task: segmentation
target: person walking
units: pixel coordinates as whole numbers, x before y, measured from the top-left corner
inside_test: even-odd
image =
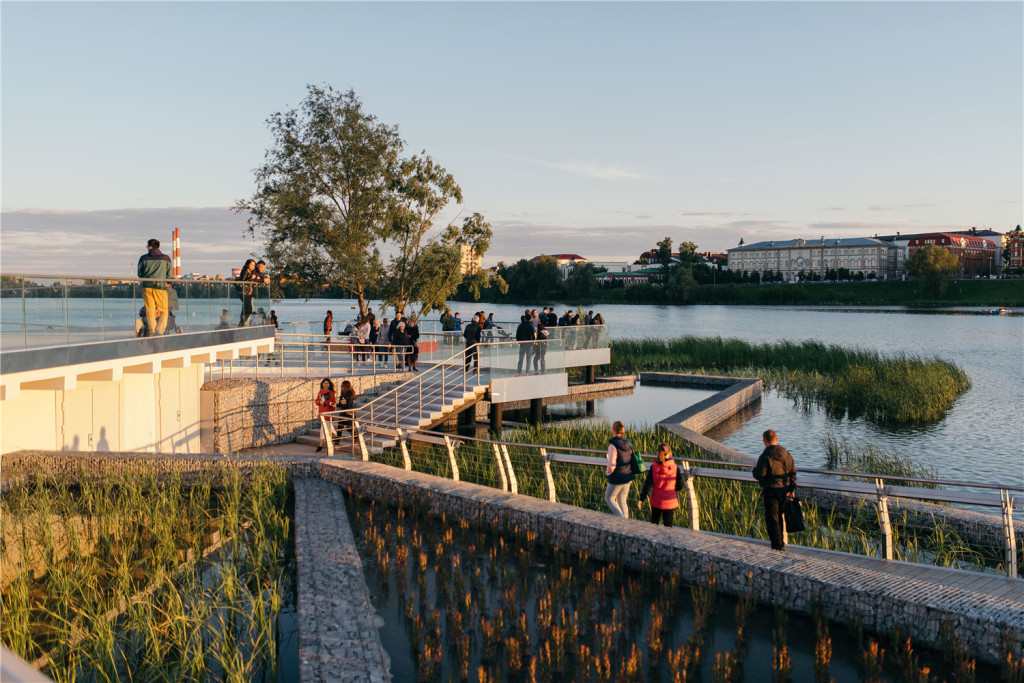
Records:
[[[481,329],[479,316],[474,315],[469,325],[467,325],[463,335],[466,341],[465,358],[465,371],[468,372],[472,370],[471,365],[479,370],[479,350],[477,347],[481,340]]]
[[[142,292],[148,330],[141,336],[159,335],[163,334],[168,323],[169,309],[167,289],[169,283],[165,282],[148,281],[142,283]],[[149,280],[170,280],[172,276],[171,258],[159,251],[160,241],[151,238],[147,243],[148,252],[139,258],[137,266],[137,274],[140,279]]]
[[[377,337],[377,342],[378,356],[377,360],[382,363],[387,363],[388,359],[387,347],[390,347],[390,321],[386,318],[382,318]]]
[[[673,524],[674,511],[680,506],[677,493],[682,487],[681,473],[672,457],[671,447],[666,443],[662,443],[658,448],[656,455],[657,459],[648,470],[646,480],[643,486],[638,504],[638,509],[642,509],[644,501],[650,493],[651,522],[656,524],[661,520],[664,526],[671,528]]]
[[[772,549],[783,553],[785,547],[783,533],[784,528],[783,515],[787,500],[795,499],[796,479],[796,472],[793,459],[786,449],[778,445],[778,436],[774,430],[768,430],[763,433],[764,449],[753,470],[753,476],[761,486],[765,505],[766,525]]]
[[[325,343],[330,343],[330,340],[333,329],[333,312],[329,309],[325,318],[323,322],[323,332],[325,336]]]
[[[605,495],[605,499],[613,513],[623,518],[629,519],[628,504],[628,495],[634,476],[632,472],[632,461],[633,447],[626,437],[623,422],[615,421],[612,426],[613,436],[610,440],[607,453],[607,459],[606,474],[608,483]]]
[[[328,378],[324,378],[320,384],[320,389],[315,400],[315,404],[318,408],[318,418],[325,413],[333,412],[336,408],[336,401],[335,388],[332,381]],[[327,417],[326,421],[321,420],[321,437],[316,452],[322,451],[327,439],[332,439],[336,434],[333,424],[333,417]]]
[[[516,338],[519,349],[517,368],[517,376],[522,375],[524,360],[526,361],[526,369],[529,373],[529,357],[533,350],[533,344],[525,343],[535,339],[534,329],[530,321],[530,317],[524,314],[516,331]]]

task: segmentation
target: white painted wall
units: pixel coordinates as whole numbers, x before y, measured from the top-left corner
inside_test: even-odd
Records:
[[[200,452],[200,391],[204,378],[204,366],[197,365],[184,368],[167,368],[156,374],[126,373],[121,381],[81,383],[73,390],[21,390],[16,398],[0,401],[0,447],[3,453],[24,449],[58,450],[158,452],[184,454]]]

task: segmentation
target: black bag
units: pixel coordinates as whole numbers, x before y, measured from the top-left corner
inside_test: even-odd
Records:
[[[783,514],[784,516],[786,531],[789,533],[803,532],[806,528],[801,504],[798,498],[788,499],[785,505]]]
[[[681,492],[684,488],[684,478],[683,473],[681,469],[677,469],[676,479],[675,484],[675,488],[676,492]]]

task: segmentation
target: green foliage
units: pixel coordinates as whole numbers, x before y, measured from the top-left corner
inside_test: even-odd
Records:
[[[821,404],[833,415],[862,416],[873,422],[904,425],[935,423],[944,416],[958,396],[970,388],[971,384],[965,372],[954,364],[938,358],[926,359],[906,355],[884,356],[876,352],[822,344],[818,342],[754,344],[736,339],[687,337],[668,339],[615,340],[611,342],[611,363],[602,369],[608,374],[633,373],[643,371],[673,371],[760,377],[768,388],[776,388],[787,396]]]
[[[931,293],[941,299],[958,267],[958,259],[953,253],[939,246],[929,244],[916,250],[910,259],[906,261],[904,269],[909,276],[917,278],[921,285],[921,291]]]
[[[932,466],[919,463],[909,456],[894,449],[885,450],[870,443],[852,443],[845,438],[829,433],[822,437],[822,444],[825,449],[826,459],[826,468],[833,471],[867,473],[888,476],[898,476],[919,479],[938,479],[938,472]],[[938,488],[937,484],[920,483],[897,479],[886,480],[889,485],[918,486],[929,488]]]

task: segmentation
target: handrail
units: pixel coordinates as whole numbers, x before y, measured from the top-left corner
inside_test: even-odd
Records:
[[[892,525],[889,520],[887,501],[890,496],[939,503],[957,503],[1000,508],[1002,513],[1003,545],[1006,574],[1013,579],[1017,573],[1017,553],[1012,511],[1024,509],[1024,494],[1024,487],[987,484],[971,482],[912,479],[895,475],[880,475],[806,468],[797,470],[797,474],[812,474],[825,476],[800,478],[799,488],[826,490],[874,497],[882,538],[881,551],[886,559],[894,559]],[[457,441],[480,444],[484,453],[493,449],[499,481],[505,491],[517,480],[508,453],[509,448],[532,450],[543,467],[547,500],[558,502],[550,463],[561,462],[600,467],[607,466],[606,453],[601,450],[504,441],[459,435]],[[446,445],[454,479],[459,479],[452,442],[446,433],[414,426],[377,422],[364,417],[353,436],[364,460],[370,459],[364,434],[384,431],[397,437],[406,469],[412,469],[406,439]],[[697,477],[754,483],[747,471],[754,467],[746,463],[735,463],[676,457],[676,461],[684,475],[690,513],[690,528],[699,531],[699,518],[697,493],[693,483]],[[988,489],[997,495],[885,484],[887,480],[911,481],[939,485],[944,484]],[[873,480],[873,483],[838,481],[824,477],[853,477]],[[653,460],[656,456],[648,454],[639,454],[642,459]]]

